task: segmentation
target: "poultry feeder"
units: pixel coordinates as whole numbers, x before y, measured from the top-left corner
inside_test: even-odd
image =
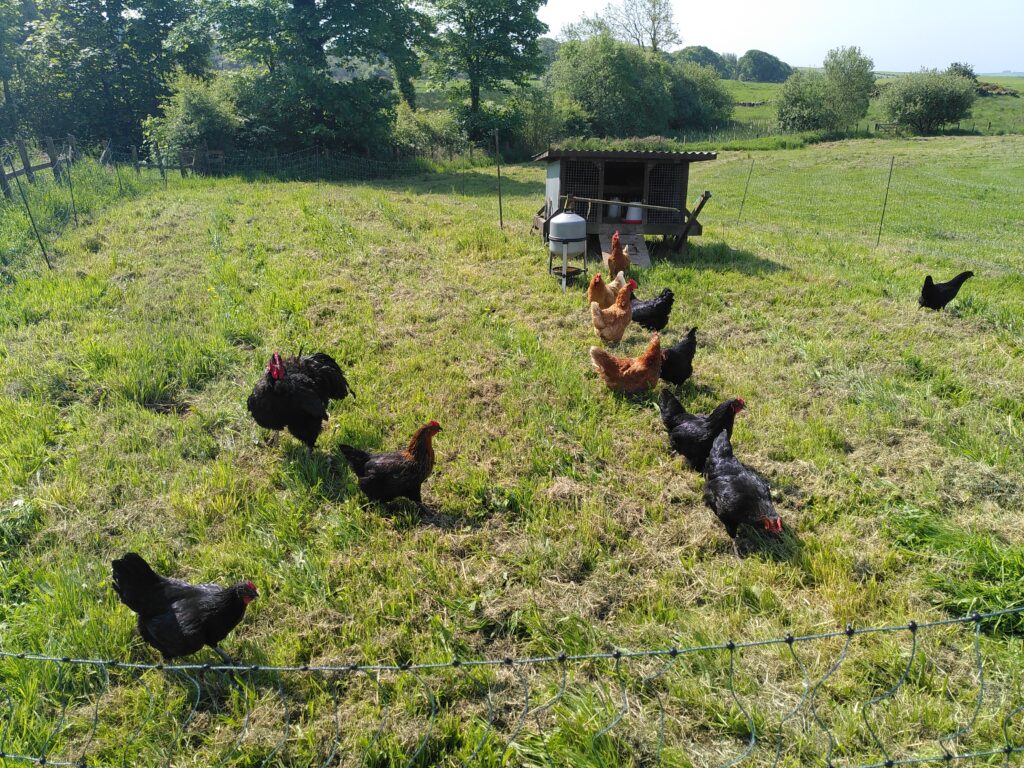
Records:
[[[642,204],[638,203],[631,203],[628,207],[623,223],[628,224],[642,224],[643,215],[642,214]]]
[[[568,264],[569,256],[583,255],[583,272],[586,268],[587,230],[586,221],[583,217],[568,211],[564,211],[551,218],[549,225],[549,273],[553,273],[553,257],[561,252],[562,257],[562,267],[560,273],[563,291],[566,290],[568,278],[578,276],[582,271],[578,268],[570,268]]]

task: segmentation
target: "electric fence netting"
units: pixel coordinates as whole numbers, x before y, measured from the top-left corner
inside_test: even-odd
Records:
[[[614,765],[763,765],[882,766],[966,763],[989,765],[1017,765],[1024,748],[1022,681],[985,658],[991,635],[1024,612],[1024,607],[958,618],[738,642],[699,643],[644,650],[609,649],[597,652],[375,663],[229,666],[205,663],[154,664],[0,651],[0,757],[9,763],[68,766],[231,765],[502,765],[571,764],[572,744],[585,742]]]

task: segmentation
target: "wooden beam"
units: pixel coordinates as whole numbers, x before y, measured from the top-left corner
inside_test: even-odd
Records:
[[[34,182],[35,179],[28,152],[24,141],[19,139],[15,142],[22,161],[24,175],[26,175],[29,182]]]
[[[53,172],[54,177],[57,182],[61,182],[61,172],[59,155],[51,137],[47,136],[44,139]]]

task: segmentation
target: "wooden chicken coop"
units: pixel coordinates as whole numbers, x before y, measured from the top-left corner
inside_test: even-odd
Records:
[[[692,210],[687,208],[689,168],[691,163],[717,159],[717,152],[691,152],[549,149],[533,159],[547,163],[545,202],[534,218],[534,224],[547,239],[547,221],[561,210],[570,210],[587,219],[587,233],[599,242],[604,254],[610,253],[612,233],[619,231],[622,242],[630,247],[630,259],[639,266],[649,266],[650,260],[644,237],[659,235],[672,240],[676,249],[684,249],[688,238],[703,233],[697,217],[711,193],[705,191]]]

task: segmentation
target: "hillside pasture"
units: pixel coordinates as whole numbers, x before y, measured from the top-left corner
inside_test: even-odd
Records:
[[[1020,604],[1024,581],[1024,268],[1021,251],[1024,139],[952,137],[824,144],[793,152],[731,153],[693,167],[691,197],[709,188],[704,234],[686,255],[656,254],[654,268],[636,275],[643,298],[670,286],[677,296],[665,342],[699,326],[695,374],[679,393],[687,407],[704,413],[729,396],[747,399],[734,436],[737,455],[768,477],[788,532],[778,541],[748,533],[738,556],[702,500],[702,479],[669,453],[653,394],[626,399],[611,394],[592,372],[586,351],[594,342],[581,285],[561,293],[528,221],[543,199],[541,166],[504,168],[505,230],[498,230],[494,175],[486,169],[369,184],[184,179],[97,212],[58,239],[54,272],[22,270],[3,290],[0,308],[0,623],[3,649],[156,663],[109,586],[109,562],[128,550],[143,552],[163,572],[197,581],[255,580],[262,595],[224,647],[248,664],[402,663],[683,646],[948,617]],[[750,734],[743,701],[763,734],[774,734],[802,693],[801,663],[818,680],[841,649],[831,640],[795,663],[783,646],[739,653],[732,699],[727,655],[694,656],[646,685],[654,665],[626,672],[633,708],[613,730],[595,739],[622,705],[612,662],[580,664],[549,713],[522,728],[506,752],[521,704],[517,679],[499,670],[432,676],[430,699],[416,681],[350,680],[330,690],[307,676],[271,684],[244,673],[207,693],[193,720],[188,682],[158,671],[118,676],[100,698],[100,729],[88,732],[98,680],[15,659],[0,659],[0,686],[13,695],[5,750],[131,765],[321,765],[337,711],[344,726],[340,764],[418,765],[650,765],[657,755],[658,693],[666,705],[666,765],[719,765],[743,753]],[[968,719],[978,693],[970,628],[924,636],[903,686],[870,716],[895,756],[933,754],[938,739]],[[289,436],[260,431],[246,414],[245,399],[273,350],[335,354],[358,396],[335,405],[314,456]],[[865,731],[861,704],[892,686],[908,663],[909,634],[860,640],[825,691],[822,709],[848,764],[884,759]],[[336,448],[340,442],[391,451],[430,418],[441,422],[437,468],[425,488],[426,514],[402,502],[383,509],[362,497]],[[984,712],[962,749],[1002,745],[999,714],[1018,693],[1024,668],[1018,618],[985,623],[979,642],[989,666]],[[945,313],[919,310],[916,297],[926,272],[944,280],[965,268],[977,273]],[[810,725],[786,732],[782,764],[810,764],[824,752],[825,736]],[[535,703],[558,695],[558,668],[529,672]],[[891,154],[897,163],[881,245],[874,244]],[[637,355],[649,335],[633,325],[619,350]],[[772,765],[776,745],[769,736],[747,764]],[[382,695],[396,703],[378,740]],[[484,726],[492,702],[501,714],[494,732]],[[752,158],[749,196],[737,221]],[[441,716],[427,728],[431,700]]]

